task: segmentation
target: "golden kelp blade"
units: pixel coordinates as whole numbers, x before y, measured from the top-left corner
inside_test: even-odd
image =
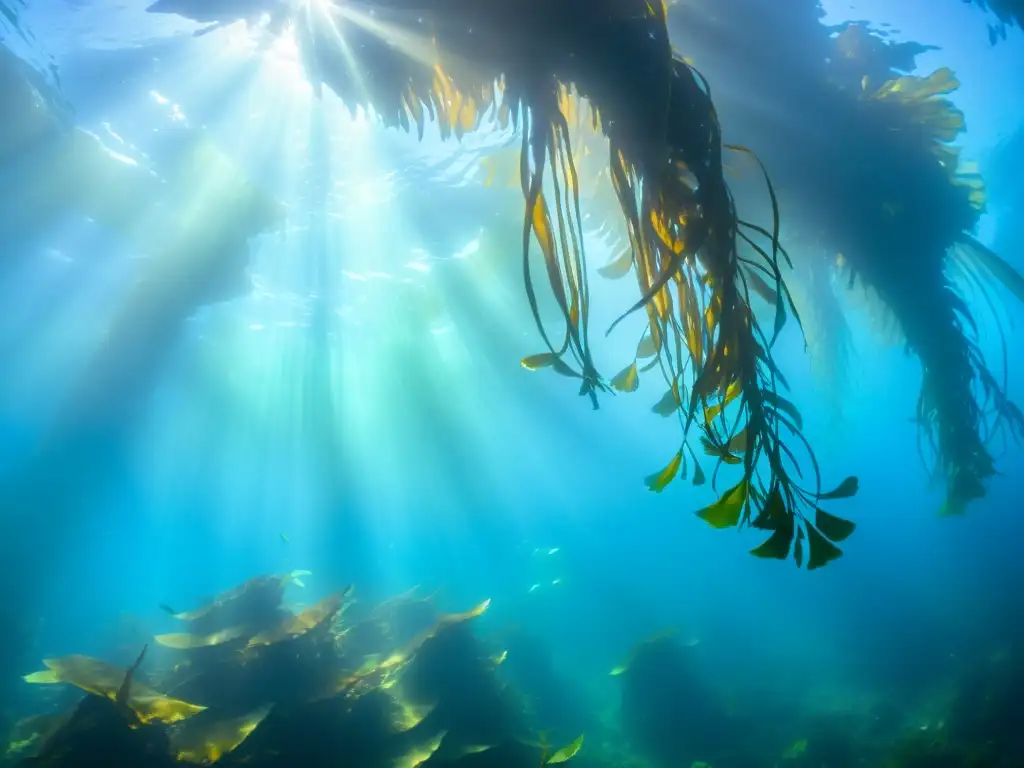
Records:
[[[412,730],[425,720],[435,708],[435,704],[423,705],[415,705],[395,696],[396,713],[392,719],[392,726],[395,732],[402,733]]]
[[[557,750],[551,757],[546,760],[546,764],[557,764],[566,762],[577,754],[581,749],[583,745],[584,735],[580,734],[573,742]]]
[[[44,659],[44,663],[59,682],[71,684],[87,692],[115,701],[126,677],[126,670],[100,660],[81,655],[72,655],[53,659]],[[204,707],[166,696],[137,682],[133,681],[127,694],[127,706],[136,713],[141,722],[147,723],[155,720],[168,724],[186,719],[204,710]],[[32,682],[51,682],[50,676],[39,679],[41,673],[34,673]]]
[[[445,628],[479,617],[487,610],[491,603],[491,599],[486,599],[470,610],[462,613],[444,615],[439,618],[434,626],[422,633],[407,644],[404,648],[390,656],[378,665],[374,671],[383,670],[394,670],[406,664],[426,641],[432,638]]]
[[[392,768],[416,768],[425,764],[437,751],[440,747],[441,743],[447,734],[447,731],[441,731],[422,744],[415,747],[404,755],[396,759],[392,764]]]
[[[638,387],[638,370],[635,362],[634,362],[618,373],[611,381],[611,386],[615,389],[624,392],[634,392]]]
[[[661,492],[678,475],[684,453],[682,447],[675,455],[664,469],[659,472],[649,476],[644,480],[650,491]]]
[[[276,627],[261,632],[249,640],[247,647],[271,645],[287,639],[302,635],[334,617],[340,610],[343,598],[341,593],[337,593],[326,598],[299,613],[289,617]]]
[[[183,721],[205,710],[205,707],[157,693],[135,683],[128,705],[138,716],[140,721],[144,723],[155,721],[167,724],[171,724]]]
[[[214,722],[201,722],[194,720],[171,733],[171,747],[179,761],[201,765],[210,765],[235,749],[255,730],[271,710],[273,705],[267,705],[240,717]]]
[[[23,676],[24,681],[31,684],[54,684],[63,682],[52,669],[45,669]]]
[[[189,650],[206,647],[214,647],[241,638],[245,633],[245,629],[241,627],[235,627],[216,632],[205,636],[194,635],[189,633],[172,633],[157,635],[154,639],[160,645],[177,650]]]
[[[535,371],[545,367],[550,367],[557,372],[563,375],[570,377],[578,378],[577,373],[570,368],[558,355],[549,352],[532,355],[526,357],[521,360],[522,367],[531,371]]]
[[[746,503],[748,484],[746,478],[723,494],[718,501],[698,512],[697,516],[709,523],[712,527],[721,529],[735,526],[739,524],[744,504]]]

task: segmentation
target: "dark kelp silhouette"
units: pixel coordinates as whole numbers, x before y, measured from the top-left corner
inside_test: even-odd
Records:
[[[643,310],[649,323],[638,357],[650,358],[642,370],[658,369],[669,392],[664,408],[678,412],[684,433],[679,452],[647,485],[658,492],[698,457],[685,440],[695,428],[716,464],[742,464],[743,478],[700,515],[717,527],[750,524],[773,534],[754,554],[785,559],[792,552],[799,563],[807,541],[809,567],[817,567],[842,554],[829,540],[829,524],[816,509],[822,491],[816,464],[793,405],[779,393],[787,384],[772,358],[771,345],[794,309],[778,265],[785,254],[778,241],[778,210],[768,228],[741,220],[723,175],[721,134],[708,82],[672,51],[666,26],[667,4],[644,0],[483,3],[472,0],[437,0],[431,3],[314,4],[295,14],[291,20],[304,64],[317,91],[326,84],[354,112],[359,106],[388,126],[423,133],[429,121],[436,121],[443,138],[460,137],[487,122],[521,130],[520,184],[525,202],[523,226],[523,273],[527,296],[547,351],[523,359],[524,368],[549,368],[575,381],[596,408],[600,392],[636,390],[641,371],[635,362],[608,382],[596,371],[590,341],[590,304],[577,167],[570,126],[571,112],[589,111],[591,127],[609,140],[608,170],[628,234],[629,249],[615,269],[634,273],[641,296],[622,317]],[[774,288],[775,321],[766,334],[751,309],[751,282]],[[537,291],[549,289],[562,314],[558,329],[541,320]],[[794,443],[807,453],[814,472],[803,481]],[[530,251],[538,245],[543,256],[544,276],[531,271]],[[835,498],[856,492],[852,478],[829,496]]]
[[[1015,27],[1024,30],[1024,4],[1019,0],[963,0],[995,15],[997,19],[996,23],[989,24],[989,42],[994,45],[1000,40],[1006,40],[1008,27]]]
[[[979,345],[978,330],[964,296],[970,289],[991,306],[988,285],[1001,283],[1015,295],[1024,298],[1024,280],[1007,263],[969,235],[985,207],[984,181],[972,167],[961,163],[955,141],[965,128],[963,115],[946,97],[960,85],[951,71],[943,67],[927,77],[898,76],[876,86],[866,79],[847,116],[856,128],[857,144],[841,148],[846,157],[857,157],[861,149],[875,158],[868,168],[845,176],[845,214],[834,219],[831,234],[836,250],[844,254],[851,285],[862,280],[893,313],[911,351],[921,360],[924,378],[916,412],[922,438],[938,462],[938,471],[947,484],[946,513],[960,513],[968,503],[985,495],[985,482],[996,472],[990,446],[996,439],[1024,437],[1024,415],[1006,396],[1006,384],[990,370]],[[868,34],[863,29],[852,27],[842,34]]]
[[[73,766],[97,761],[111,765],[246,765],[260,767],[337,765],[339,761],[367,768],[410,768],[422,764],[539,766],[564,762],[582,750],[582,735],[560,750],[532,737],[521,696],[498,679],[496,655],[476,638],[469,625],[486,611],[489,600],[462,614],[439,614],[430,600],[410,592],[363,611],[343,612],[353,599],[350,587],[298,612],[286,609],[281,601],[283,584],[297,582],[299,572],[253,578],[194,611],[174,615],[192,628],[220,636],[220,642],[182,642],[183,635],[160,635],[155,641],[169,651],[141,671],[145,651],[128,670],[80,655],[44,661],[48,669],[24,678],[34,684],[70,683],[90,694],[71,714],[28,718],[17,725],[9,753],[25,758],[24,765]],[[138,679],[145,671],[148,684]]]
[[[1024,421],[1018,408],[1006,398],[1006,383],[989,369],[979,346],[978,333],[965,296],[976,293],[980,306],[993,306],[989,287],[1000,283],[1018,297],[1024,296],[1024,281],[1009,265],[970,236],[985,206],[984,182],[973,167],[962,163],[954,143],[964,129],[964,118],[947,97],[959,86],[952,72],[944,67],[927,77],[901,76],[898,70],[911,67],[921,45],[889,43],[859,24],[805,31],[812,44],[788,46],[808,54],[782,54],[767,62],[764,54],[746,53],[748,40],[741,34],[729,35],[730,21],[745,19],[752,3],[734,0],[717,4],[719,55],[735,55],[729,65],[756,68],[755,81],[764,87],[774,116],[813,110],[816,122],[797,124],[730,104],[729,116],[756,122],[760,149],[769,159],[782,203],[802,213],[807,222],[800,250],[828,256],[831,270],[839,267],[844,284],[868,289],[893,317],[910,351],[921,360],[924,377],[917,413],[923,452],[932,451],[948,490],[944,511],[955,513],[985,493],[985,481],[995,473],[992,441],[1022,436]],[[817,19],[810,3],[802,12],[807,23]]]

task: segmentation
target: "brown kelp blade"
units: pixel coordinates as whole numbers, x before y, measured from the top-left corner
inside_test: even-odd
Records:
[[[24,678],[29,683],[65,683],[73,685],[89,693],[115,701],[126,680],[127,670],[97,659],[82,655],[71,655],[59,658],[44,659],[46,670],[29,675]],[[184,720],[202,711],[206,708],[170,697],[132,680],[125,696],[125,703],[138,717],[142,723],[156,721],[168,724]]]
[[[269,704],[238,717],[212,721],[202,717],[191,720],[172,731],[170,741],[172,750],[179,761],[199,765],[211,765],[237,748],[260,724],[269,713],[273,705]]]

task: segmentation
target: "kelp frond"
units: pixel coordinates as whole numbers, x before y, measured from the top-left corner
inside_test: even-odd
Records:
[[[753,555],[803,562],[804,541],[809,548],[808,567],[816,568],[840,555],[828,522],[829,516],[817,508],[818,499],[853,495],[857,483],[852,479],[836,492],[823,494],[813,452],[803,436],[800,413],[781,393],[787,383],[772,359],[771,348],[789,313],[797,314],[780,270],[779,258],[789,259],[779,243],[777,206],[769,183],[775,214],[772,231],[740,220],[722,173],[720,132],[707,83],[684,63],[676,60],[669,137],[670,154],[661,168],[653,169],[634,161],[611,140],[611,176],[625,218],[631,246],[631,262],[642,298],[629,311],[644,310],[649,324],[636,357],[654,357],[644,368],[659,367],[669,389],[654,410],[662,415],[677,411],[683,427],[683,443],[666,467],[646,480],[652,490],[661,491],[680,473],[688,459],[695,463],[694,483],[704,482],[698,458],[685,442],[695,426],[706,454],[715,459],[714,479],[723,464],[742,466],[743,478],[698,515],[717,528],[748,524],[773,534]],[[763,331],[752,309],[752,291],[765,295],[765,287],[775,296],[775,317],[771,339]],[[803,473],[792,442],[804,449],[814,472],[800,485]],[[623,371],[625,389],[636,389],[636,361]],[[748,245],[754,257],[740,257],[738,243]],[[698,126],[684,117],[697,113],[706,117]]]
[[[948,487],[944,513],[961,513],[969,502],[985,495],[985,482],[996,472],[990,447],[994,439],[1024,436],[1024,418],[1006,396],[1006,382],[992,373],[980,348],[978,327],[961,292],[971,290],[991,309],[1006,361],[1005,339],[988,287],[994,280],[1002,283],[1020,298],[1024,296],[1024,280],[1008,264],[965,233],[972,229],[986,204],[985,185],[975,165],[961,163],[959,149],[951,143],[965,130],[963,115],[946,97],[960,85],[950,70],[943,68],[926,77],[906,76],[889,81],[868,97],[882,110],[889,130],[915,140],[918,159],[910,163],[922,177],[906,181],[907,197],[890,203],[886,230],[893,241],[912,244],[901,265],[889,255],[870,265],[872,286],[896,314],[910,346],[923,363],[923,380],[916,419],[920,427],[921,451],[933,453]],[[906,233],[922,225],[926,210],[932,218],[923,237],[909,238]],[[931,170],[923,159],[930,155],[939,168]],[[930,195],[922,202],[912,197],[925,191]]]
[[[548,367],[577,381],[596,408],[601,391],[636,389],[640,372],[635,362],[606,384],[594,365],[589,336],[590,297],[572,128],[577,121],[576,98],[589,102],[592,126],[609,140],[609,175],[626,225],[629,247],[607,270],[618,276],[634,273],[641,296],[625,314],[645,311],[649,325],[636,357],[651,358],[643,370],[659,369],[669,388],[669,408],[680,415],[683,446],[673,461],[678,470],[687,449],[702,478],[695,454],[685,443],[693,428],[722,462],[742,465],[743,478],[717,502],[719,512],[701,512],[712,523],[748,524],[773,533],[755,555],[803,560],[804,541],[810,548],[809,567],[817,567],[839,555],[833,544],[849,533],[816,507],[822,495],[817,465],[801,431],[799,412],[780,393],[786,384],[770,350],[789,313],[796,313],[781,274],[778,209],[769,183],[775,217],[769,229],[739,219],[723,176],[721,135],[708,84],[701,75],[671,52],[664,2],[595,0],[583,11],[567,0],[498,5],[450,1],[411,15],[379,9],[370,19],[349,11],[360,39],[346,38],[350,48],[374,59],[357,84],[350,68],[324,66],[335,53],[328,45],[316,53],[321,73],[334,72],[330,85],[344,100],[365,102],[385,123],[423,134],[426,119],[436,117],[443,138],[459,137],[487,120],[521,129],[520,182],[525,204],[522,239],[523,274],[528,300],[546,349],[521,361],[529,369]],[[776,297],[776,318],[769,338],[751,310],[751,285],[768,285]],[[538,311],[537,290],[550,290],[562,314],[562,328],[547,328]],[[389,46],[380,39],[379,29],[402,27],[401,40],[416,36],[417,45]],[[805,478],[791,444],[804,450],[814,471]],[[534,274],[530,256],[536,243],[543,260],[543,275]],[[557,43],[538,44],[547,28],[558,30]],[[662,479],[650,485],[659,489],[672,479],[671,463]],[[847,482],[839,495],[852,495],[857,484]],[[739,243],[753,254],[741,258]]]

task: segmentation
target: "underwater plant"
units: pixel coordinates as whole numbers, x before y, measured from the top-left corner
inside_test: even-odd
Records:
[[[362,611],[346,611],[353,604],[351,586],[301,610],[290,610],[281,602],[284,585],[299,584],[306,572],[254,577],[195,610],[174,614],[190,631],[155,636],[157,659],[143,650],[128,669],[80,654],[43,661],[47,670],[24,677],[31,684],[69,684],[88,694],[71,712],[27,717],[16,725],[7,754],[22,759],[21,765],[79,766],[99,760],[105,765],[249,765],[268,768],[349,764],[370,768],[412,768],[432,758],[431,764],[540,766],[568,762],[584,748],[583,734],[561,747],[550,744],[543,733],[533,739],[521,695],[501,682],[496,672],[505,655],[494,656],[475,636],[468,625],[487,610],[490,600],[459,614],[439,614],[429,599],[408,592]]]
[[[849,270],[849,285],[861,280],[873,289],[895,317],[910,349],[922,362],[923,379],[916,419],[920,428],[922,456],[927,444],[948,487],[944,512],[957,513],[985,494],[985,482],[996,472],[990,445],[998,438],[1024,438],[1024,415],[1006,396],[1006,385],[990,370],[979,345],[978,330],[963,293],[973,288],[991,305],[986,286],[1000,282],[1019,298],[1024,298],[1024,279],[1006,262],[970,236],[985,205],[984,182],[973,167],[959,164],[959,151],[952,143],[965,128],[963,114],[945,97],[960,85],[950,70],[941,68],[928,77],[906,76],[894,78],[873,89],[867,81],[855,109],[858,144],[874,158],[867,172],[850,169],[844,218],[830,233]],[[858,155],[847,146],[843,150],[847,157]]]
[[[817,41],[800,60],[777,60],[772,67],[759,55],[745,53],[743,34],[727,35],[731,21],[740,19],[751,3],[735,0],[714,6],[721,19],[721,50],[733,55],[727,65],[757,69],[757,83],[768,89],[774,115],[800,113],[812,105],[817,119],[800,127],[738,104],[728,114],[758,121],[759,150],[768,160],[780,199],[789,213],[799,212],[805,246],[792,249],[804,258],[825,258],[825,269],[837,271],[843,283],[874,297],[898,328],[909,352],[921,360],[923,380],[916,413],[922,455],[946,484],[945,512],[955,513],[985,494],[985,483],[995,472],[993,442],[1024,436],[1024,416],[1006,396],[1005,380],[991,371],[980,348],[979,329],[968,305],[968,293],[974,293],[982,306],[994,307],[991,286],[1001,284],[1019,298],[1024,297],[1024,279],[1007,263],[971,236],[985,205],[984,182],[973,166],[962,162],[955,143],[965,128],[964,116],[948,98],[960,84],[946,67],[927,77],[899,74],[924,47],[914,44],[886,42],[858,23],[831,29],[817,25]]]
[[[851,533],[854,525],[817,509],[819,500],[851,496],[858,486],[854,477],[826,494],[797,409],[780,393],[788,386],[770,351],[788,316],[796,314],[780,270],[779,217],[776,208],[769,228],[741,220],[723,173],[722,149],[750,153],[743,147],[724,147],[709,85],[702,75],[672,51],[666,24],[667,3],[643,0],[482,3],[471,0],[439,0],[429,4],[375,3],[358,7],[320,3],[305,6],[291,21],[301,58],[316,91],[327,85],[353,113],[360,107],[387,126],[423,134],[429,120],[437,122],[442,138],[459,138],[487,123],[521,131],[520,184],[525,204],[522,233],[523,275],[527,298],[546,350],[521,361],[527,369],[548,368],[575,381],[596,408],[599,393],[636,390],[640,373],[657,368],[668,390],[658,411],[677,413],[682,429],[681,447],[664,469],[647,479],[651,490],[661,491],[693,462],[698,483],[706,477],[687,438],[695,431],[715,465],[713,483],[722,464],[739,466],[743,477],[699,515],[717,528],[748,524],[772,534],[756,555],[802,562],[806,547],[808,568],[817,568],[842,554],[835,543]],[[588,269],[584,249],[579,176],[569,117],[586,104],[593,129],[608,140],[608,170],[630,246],[606,271],[635,275],[640,296],[626,314],[645,311],[648,325],[635,361],[607,382],[597,369],[592,355]],[[772,294],[775,316],[771,332],[764,331],[751,307],[751,288]],[[541,319],[537,291],[550,291],[562,315],[555,328]],[[544,261],[543,275],[532,272],[530,253],[538,245]],[[795,448],[806,451],[813,472],[804,477]]]
[[[1007,36],[1007,28],[1015,26],[1019,29],[1024,29],[1024,5],[1018,0],[962,0],[996,16],[998,23],[989,25],[989,40],[993,45],[1000,39],[1005,40]]]

